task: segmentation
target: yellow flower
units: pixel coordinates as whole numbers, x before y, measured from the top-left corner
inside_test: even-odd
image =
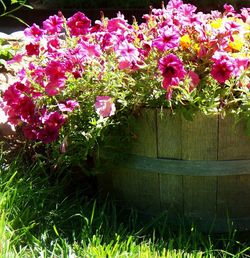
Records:
[[[193,49],[194,47],[194,50],[198,53],[200,50],[200,45],[196,43],[195,42]]]
[[[238,34],[236,34],[231,37],[233,37],[233,41],[229,41],[229,45],[228,46],[233,50],[240,51],[242,48],[244,44],[244,38]]]
[[[211,26],[215,29],[217,29],[221,27],[223,20],[221,18],[217,18],[219,19],[214,20],[211,22]]]
[[[187,34],[183,35],[180,39],[180,45],[184,48],[189,48],[191,44],[191,40],[189,35]]]

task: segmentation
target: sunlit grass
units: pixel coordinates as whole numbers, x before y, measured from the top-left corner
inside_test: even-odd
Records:
[[[45,175],[43,164],[38,162],[35,166],[26,167],[16,159],[8,168],[2,166],[0,173],[0,257],[172,257],[244,257],[249,250],[247,239],[239,240],[239,236],[234,230],[230,234],[209,236],[198,231],[193,228],[181,226],[177,228],[170,227],[164,214],[149,221],[144,219],[135,211],[119,207],[109,200],[90,199],[85,196],[83,191],[77,190],[69,195],[65,193],[65,188],[62,182],[58,183]]]

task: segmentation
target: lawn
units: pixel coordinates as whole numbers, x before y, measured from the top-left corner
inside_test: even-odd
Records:
[[[180,221],[179,227],[171,227],[163,213],[158,217],[149,220],[134,210],[130,210],[117,204],[109,198],[102,200],[96,196],[90,198],[86,193],[86,188],[77,186],[72,189],[73,182],[69,184],[69,178],[49,176],[44,162],[40,161],[28,166],[17,156],[11,165],[1,164],[0,179],[0,257],[135,257],[248,257],[249,248],[249,234],[237,232],[231,228],[227,234],[211,235],[197,231],[194,227],[186,226]]]

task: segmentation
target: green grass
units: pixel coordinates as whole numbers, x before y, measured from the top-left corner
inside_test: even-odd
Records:
[[[248,257],[249,245],[247,241],[248,234],[241,235],[234,231],[224,235],[207,235],[200,232],[191,227],[185,227],[181,225],[177,228],[170,228],[164,215],[148,221],[135,211],[119,207],[109,200],[90,199],[85,196],[84,189],[74,189],[69,195],[66,185],[66,180],[58,182],[55,178],[49,178],[45,172],[43,163],[38,163],[29,167],[25,166],[16,159],[9,167],[1,167],[0,172],[0,257],[102,257],[204,257]]]

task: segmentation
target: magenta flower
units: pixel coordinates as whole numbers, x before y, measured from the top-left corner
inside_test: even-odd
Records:
[[[66,79],[66,74],[65,76],[66,69],[65,64],[59,61],[57,61],[51,60],[45,69],[45,72],[48,78],[48,82],[45,88],[46,93],[50,96],[53,96],[57,94],[64,88]]]
[[[120,45],[119,43],[118,49],[116,51],[117,56],[118,54],[119,66],[118,64],[119,69],[125,69],[129,68],[138,61],[139,61],[139,54],[140,54],[137,48],[132,44],[127,41],[123,41]]]
[[[113,115],[114,115],[116,110],[115,105],[112,101],[111,97],[107,96],[97,96],[96,99],[95,107],[96,113],[102,117],[109,117]]]
[[[189,86],[190,91],[191,91],[197,87],[200,81],[199,75],[193,71],[191,69],[187,74],[190,78],[191,79],[190,84],[190,88]]]
[[[233,6],[228,4],[224,4],[223,8],[225,9],[225,13],[228,15],[234,15],[236,12]]]
[[[64,103],[59,103],[58,106],[60,110],[60,111],[65,112],[72,112],[74,109],[79,107],[79,103],[76,101],[72,100],[68,100]]]
[[[24,136],[28,139],[33,141],[36,140],[37,140],[37,130],[36,126],[28,125],[26,125],[22,128]]]
[[[211,76],[220,83],[222,84],[231,77],[232,73],[234,69],[234,65],[228,60],[219,60],[221,61],[217,61],[212,65]]]
[[[116,31],[119,30],[122,32],[124,32],[129,28],[127,28],[128,26],[127,21],[122,17],[118,17],[116,18],[110,19],[107,26],[108,32],[112,32],[111,33]]]
[[[31,120],[35,113],[35,105],[32,100],[32,99],[26,96],[23,96],[23,97],[19,99],[18,105],[16,106],[17,112],[18,113],[20,114],[21,120],[25,122]]]
[[[31,73],[32,80],[33,80],[37,83],[38,83],[42,86],[44,86],[45,69],[42,67],[37,67],[35,66],[31,63],[30,62],[29,69],[31,71],[30,75]]]
[[[121,42],[118,47],[116,51],[117,55],[125,59],[132,60],[136,61],[138,59],[139,53],[138,49],[132,44],[125,40],[126,41]]]
[[[212,58],[212,59],[214,62],[213,66],[212,64],[211,76],[220,83],[225,83],[225,81],[229,79],[233,74],[235,67],[235,60],[223,52],[215,52],[215,53]]]
[[[7,61],[7,64],[20,63],[22,62],[23,54],[19,54],[19,53],[15,55],[14,55],[12,59]]]
[[[85,35],[88,31],[91,25],[91,20],[86,17],[82,12],[77,12],[77,13],[72,16],[72,17],[67,20],[67,25],[69,28],[71,35],[74,36]]]
[[[65,78],[56,78],[58,79],[54,79],[50,81],[49,81],[45,87],[45,92],[50,96],[54,96],[61,92],[61,91],[65,86],[65,80],[66,82]]]
[[[51,126],[45,125],[43,129],[40,129],[37,133],[37,139],[41,140],[43,143],[47,144],[53,142],[57,140],[59,136],[59,128]]]
[[[14,102],[13,102],[4,108],[4,110],[7,116],[8,116],[8,120],[11,124],[16,125],[20,122],[29,122],[32,118],[34,116],[35,110],[35,106],[32,100],[28,96],[20,95],[19,96]]]
[[[89,58],[96,57],[100,57],[101,53],[101,50],[99,45],[97,44],[91,44],[85,41],[80,41],[79,43],[81,46],[87,57],[91,57]]]
[[[63,22],[64,22],[62,17],[57,16],[59,15],[54,15],[52,16],[51,16],[46,20],[43,22],[43,29],[45,29],[46,30],[48,34],[52,34],[59,33],[62,31],[63,26]]]
[[[52,39],[47,41],[47,44],[48,52],[52,53],[53,52],[57,51],[60,47],[60,43],[59,39],[55,37],[55,38]]]
[[[33,56],[31,55],[39,56],[39,44],[33,44],[31,43],[25,46],[26,52],[28,56]]]
[[[186,73],[182,62],[178,57],[173,54],[169,54],[169,55],[164,57],[159,60],[159,64],[158,66],[161,73],[164,78],[163,81],[163,88],[167,89],[169,87],[178,85],[179,83],[184,77]]]
[[[169,49],[174,49],[172,48],[178,47],[179,43],[179,37],[178,32],[171,27],[169,28],[165,28],[160,31],[160,35],[153,41],[153,47],[155,47],[159,50],[161,51],[165,51]]]
[[[42,37],[44,33],[43,29],[42,31],[39,26],[35,24],[34,24],[30,27],[25,29],[24,32],[25,36],[26,36],[36,41],[40,40],[41,36]]]
[[[54,141],[58,139],[59,133],[59,131],[63,125],[66,121],[64,116],[59,113],[55,111],[48,114],[46,112],[41,118],[41,120],[43,128],[41,129],[40,130],[41,124],[39,128],[37,128],[37,139],[41,140],[44,143],[49,143]],[[34,133],[29,131],[28,131],[28,133]],[[44,111],[41,112],[44,113]]]
[[[237,77],[241,76],[242,73],[249,68],[250,68],[250,59],[248,58],[239,58],[235,59],[235,68],[233,72],[233,74]]]
[[[42,111],[45,112],[41,118],[41,122],[46,125],[49,126],[57,128],[61,128],[66,121],[65,116],[59,113],[60,112],[55,111],[48,113],[46,111]]]
[[[101,38],[100,36],[99,42],[100,40],[100,45],[102,50],[107,51],[108,51],[114,48],[114,47],[117,43],[118,41],[118,37],[115,35],[111,33],[107,32],[108,33],[103,34]]]
[[[11,85],[5,90],[5,91],[3,95],[3,101],[4,101],[8,104],[6,105],[11,105],[17,103],[18,99],[21,97],[21,94],[19,90],[17,90],[16,85],[19,83],[15,83]]]
[[[53,60],[49,62],[45,70],[46,74],[50,80],[54,81],[55,80],[62,79],[66,78],[65,74],[66,70],[65,64],[59,61]]]

